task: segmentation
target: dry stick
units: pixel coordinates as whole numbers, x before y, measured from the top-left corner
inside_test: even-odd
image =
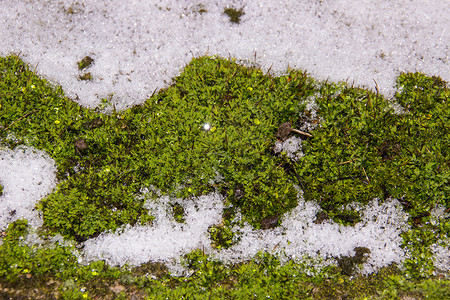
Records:
[[[39,109],[34,111],[33,111],[26,114],[22,116],[18,119],[14,121],[4,129],[2,130],[4,131],[8,130],[8,129],[18,121],[19,121],[24,118],[30,115],[39,111]]]
[[[273,63],[269,68],[266,73],[266,75],[269,75],[270,77],[270,71],[273,65]]]
[[[377,97],[379,94],[379,88],[378,84],[374,78],[373,80],[375,84],[375,86]]]
[[[364,168],[365,167],[362,167],[363,171],[368,182],[369,184],[370,182],[370,181]]]
[[[358,159],[353,159],[351,160],[339,163],[338,166],[341,165],[342,165],[353,162],[354,161]]]
[[[278,247],[281,242],[282,241],[278,242],[272,250],[273,251]]]
[[[36,70],[39,64],[39,61],[36,65],[34,70],[33,73],[36,74]]]
[[[290,128],[290,131],[303,135],[310,137],[312,137],[312,135],[310,134],[296,129]]]

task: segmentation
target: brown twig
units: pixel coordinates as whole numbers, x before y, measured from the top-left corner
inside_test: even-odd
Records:
[[[368,177],[364,167],[362,167],[363,171],[368,182],[369,184],[370,182],[370,181]]]
[[[4,131],[8,130],[11,126],[13,126],[16,122],[21,120],[21,119],[25,118],[30,115],[39,111],[39,109],[37,110],[35,110],[26,114],[22,116],[18,119],[14,121],[5,128],[2,130]]]
[[[296,129],[290,128],[291,132],[293,132],[303,135],[310,137],[312,137],[312,135],[310,134]]]
[[[377,97],[379,94],[379,88],[378,84],[374,78],[373,80],[375,84],[376,93]]]
[[[353,162],[354,161],[358,159],[353,159],[351,160],[339,163],[338,166],[341,165],[342,165]]]
[[[273,251],[278,247],[281,242],[281,241],[277,243],[272,250]]]

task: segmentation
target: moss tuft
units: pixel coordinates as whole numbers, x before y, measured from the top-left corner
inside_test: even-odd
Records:
[[[240,21],[241,16],[245,14],[242,8],[240,9],[233,8],[227,7],[229,8],[225,8],[223,13],[227,15],[232,23],[239,24],[241,20]]]
[[[80,71],[84,70],[88,68],[93,64],[94,60],[94,59],[89,56],[85,56],[83,59],[78,62],[77,61],[78,68]]]

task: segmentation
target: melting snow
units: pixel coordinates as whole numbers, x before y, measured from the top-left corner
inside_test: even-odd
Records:
[[[89,260],[103,259],[114,265],[138,265],[147,261],[155,261],[176,262],[180,256],[196,249],[200,249],[216,258],[226,262],[238,262],[250,259],[260,251],[267,251],[289,259],[299,259],[307,257],[333,261],[336,257],[352,255],[355,247],[366,247],[371,251],[368,262],[364,266],[363,272],[368,273],[394,262],[401,263],[406,255],[400,247],[402,240],[399,233],[407,228],[407,215],[402,210],[397,200],[390,200],[380,205],[376,199],[363,208],[359,208],[363,214],[363,220],[354,226],[345,226],[329,221],[319,224],[314,224],[315,215],[320,209],[317,203],[300,200],[298,206],[291,212],[284,216],[282,224],[277,228],[270,230],[254,230],[248,224],[242,228],[235,228],[242,236],[237,244],[226,250],[217,250],[211,247],[207,230],[209,226],[220,223],[223,209],[221,196],[216,193],[186,200],[178,199],[174,202],[184,203],[187,218],[184,224],[177,223],[169,214],[169,203],[173,202],[166,195],[153,204],[157,222],[151,226],[129,226],[114,233],[106,233],[96,238],[88,240],[84,245],[85,258]]]
[[[40,199],[51,192],[56,185],[56,167],[54,162],[45,152],[36,150],[28,147],[19,147],[13,150],[0,148],[0,183],[3,187],[3,194],[0,198],[0,229],[7,227],[8,224],[22,218],[28,219],[30,225],[34,227],[38,227],[42,225],[42,220],[34,208]]]
[[[338,81],[346,80],[374,89],[377,83],[381,93],[388,95],[392,93],[395,78],[403,71],[419,71],[438,76],[450,82],[449,53],[450,29],[450,7],[447,0],[378,1],[322,1],[302,0],[292,1],[252,0],[243,2],[234,0],[203,1],[193,0],[127,1],[123,3],[112,0],[59,1],[43,0],[35,1],[9,0],[0,2],[0,55],[18,53],[41,74],[63,86],[64,90],[84,106],[97,106],[102,98],[112,98],[118,109],[143,102],[154,91],[166,86],[194,56],[213,55],[230,56],[277,73],[286,71],[287,67],[305,69],[317,78]],[[240,25],[232,22],[223,10],[230,7],[244,10]],[[87,56],[94,59],[92,66],[83,71],[79,70],[77,63]],[[79,78],[89,71],[93,79],[85,82]]]

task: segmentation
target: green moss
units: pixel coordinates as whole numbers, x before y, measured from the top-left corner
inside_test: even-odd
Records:
[[[370,256],[370,251],[368,248],[364,247],[357,247],[354,249],[355,255],[351,256],[343,256],[339,258],[338,259],[338,266],[341,270],[342,273],[349,276],[353,275],[356,271],[356,266],[361,265],[367,261],[368,256]]]
[[[220,249],[224,248],[228,248],[233,245],[237,241],[235,237],[236,237],[236,233],[233,232],[231,227],[228,223],[228,226],[224,224],[218,224],[220,225],[215,225],[210,227],[208,230],[211,241],[211,245],[215,248]]]
[[[322,125],[314,131],[313,138],[303,145],[305,156],[295,165],[295,169],[300,178],[306,199],[316,199],[331,217],[340,217],[340,205],[346,205],[354,201],[365,203],[375,198],[383,199],[392,198],[402,199],[402,203],[408,204],[408,208],[416,213],[428,211],[439,203],[449,207],[449,154],[450,140],[449,123],[450,111],[446,102],[450,94],[446,86],[439,79],[427,80],[424,74],[404,74],[399,77],[397,84],[401,91],[396,94],[396,99],[408,108],[407,114],[396,114],[385,99],[368,91],[349,87],[345,85],[322,85],[315,99]],[[413,107],[423,107],[423,112],[419,109],[409,110]],[[417,88],[409,89],[413,81]],[[409,88],[401,88],[406,84]]]
[[[223,13],[227,15],[230,19],[230,23],[231,22],[239,25],[241,16],[245,14],[242,8],[240,9],[233,8],[227,7],[229,8],[225,8]]]
[[[185,214],[184,209],[182,205],[178,203],[173,203],[175,204],[171,204],[172,212],[174,218],[176,222],[180,223],[184,223],[185,221]]]
[[[33,74],[25,65],[14,57],[2,60],[8,71],[2,81],[6,96],[2,106],[7,113],[2,115],[2,124],[9,128],[1,133],[4,138],[9,131],[22,138],[9,145],[13,147],[26,141],[37,148],[46,150],[57,162],[60,184],[56,191],[41,201],[38,208],[43,211],[45,225],[67,236],[75,237],[80,241],[109,229],[113,230],[125,223],[146,223],[151,220],[143,207],[146,196],[141,194],[142,188],[155,186],[164,193],[179,197],[204,194],[217,188],[228,196],[228,201],[241,208],[247,220],[257,228],[265,217],[284,213],[296,205],[297,194],[290,176],[283,167],[284,159],[273,155],[270,150],[275,140],[274,133],[278,125],[290,119],[296,119],[303,106],[296,95],[297,89],[290,86],[305,77],[299,72],[295,74],[299,79],[289,84],[265,75],[259,70],[247,69],[222,59],[200,58],[192,61],[171,87],[159,93],[140,106],[107,115],[79,107]],[[216,181],[217,173],[225,178],[220,182]],[[203,129],[205,123],[212,124],[208,131]],[[312,88],[304,93],[313,93]],[[240,197],[235,193],[241,189]]]
[[[80,71],[88,68],[93,64],[94,60],[94,59],[89,56],[85,56],[83,59],[78,62],[77,61],[78,68]]]
[[[86,72],[88,73],[85,73],[79,76],[79,80],[86,81],[90,81],[92,80],[92,76],[90,72]]]
[[[365,256],[341,257],[338,266],[318,271],[297,262],[281,263],[273,256],[262,254],[251,261],[231,266],[215,261],[197,250],[186,256],[189,277],[173,278],[164,270],[150,263],[132,270],[110,268],[100,261],[87,266],[78,265],[74,247],[48,247],[28,246],[22,242],[28,229],[24,221],[11,224],[0,248],[0,278],[2,286],[17,284],[17,290],[38,286],[46,296],[45,285],[67,297],[104,297],[111,295],[110,285],[123,284],[131,291],[172,298],[189,297],[206,288],[205,298],[328,298],[343,297],[358,298],[366,296],[393,298],[408,295],[448,298],[449,281],[433,277],[435,270],[430,247],[434,244],[446,245],[450,228],[447,217],[435,222],[429,212],[439,204],[449,209],[449,92],[447,84],[439,78],[419,74],[402,74],[398,79],[395,99],[406,111],[402,114],[395,113],[387,100],[377,94],[342,83],[317,82],[300,71],[290,70],[287,75],[275,78],[264,74],[258,69],[241,67],[232,61],[208,57],[195,58],[167,89],[162,90],[142,104],[121,112],[100,113],[108,104],[107,100],[96,110],[85,109],[64,96],[60,87],[51,85],[37,76],[16,56],[0,58],[0,145],[12,148],[24,144],[44,150],[57,162],[59,183],[56,189],[39,203],[45,224],[43,235],[60,233],[79,242],[125,224],[148,224],[153,219],[144,207],[145,201],[152,201],[156,196],[142,191],[154,187],[169,196],[184,198],[219,190],[225,197],[226,208],[221,224],[211,227],[208,232],[216,248],[227,248],[238,240],[231,230],[238,208],[255,228],[271,228],[277,225],[281,216],[297,205],[297,184],[303,190],[305,199],[318,201],[321,206],[316,222],[329,218],[349,226],[360,220],[358,210],[347,206],[356,201],[363,205],[374,198],[398,198],[410,215],[411,229],[403,234],[405,250],[413,257],[405,261],[404,271],[388,268],[370,276],[357,276],[357,267]],[[282,123],[298,129],[306,122],[315,123],[320,120],[319,127],[302,136],[304,157],[295,163],[283,155],[275,155],[272,150]],[[184,215],[181,205],[173,205],[173,217],[182,223]],[[304,107],[313,98],[316,104],[318,117],[313,117]],[[42,283],[48,278],[56,282],[49,285]],[[288,131],[283,139],[298,133]]]

